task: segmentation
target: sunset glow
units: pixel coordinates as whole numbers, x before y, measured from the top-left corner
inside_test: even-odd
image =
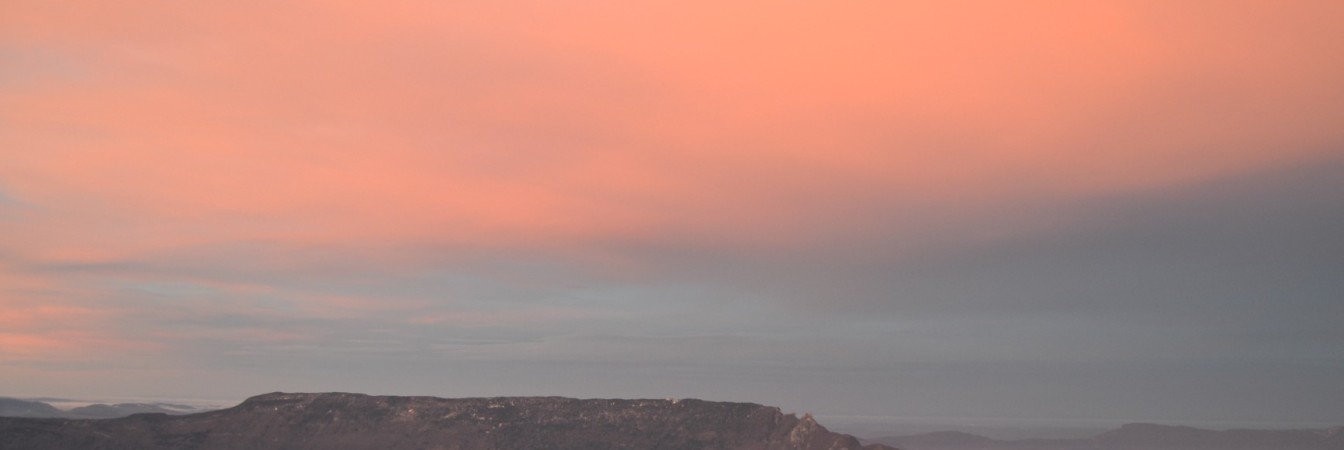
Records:
[[[1077,411],[1055,400],[1034,402],[1038,369],[1071,372],[1064,396],[1103,403],[1140,390],[1152,399],[1085,414],[1311,422],[1343,413],[1344,337],[1336,323],[1344,309],[1344,125],[1344,1],[895,2],[513,2],[176,1],[76,2],[6,0],[0,9],[0,395],[189,395],[231,398],[275,390],[341,390],[440,395],[711,396],[851,413],[1064,417]],[[1234,412],[1238,402],[1208,403],[1238,389],[1276,398],[1260,415]],[[604,382],[573,362],[649,374],[640,381]],[[1005,377],[954,389],[934,373],[981,371]],[[1206,373],[1221,374],[1182,400],[1163,393]],[[1113,365],[1135,372],[1097,380],[1105,389],[1079,381],[1091,369]],[[832,377],[838,382],[802,395],[794,388]],[[765,384],[744,383],[765,371],[786,374]]]

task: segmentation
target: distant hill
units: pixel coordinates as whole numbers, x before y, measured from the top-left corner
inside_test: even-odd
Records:
[[[65,417],[65,412],[50,405],[44,402],[0,397],[0,417]]]
[[[1190,450],[1194,449],[1245,450],[1344,450],[1344,426],[1323,430],[1260,430],[1236,429],[1223,431],[1198,429],[1190,427],[1149,424],[1127,424],[1118,429],[1106,432],[1089,439],[1057,439],[995,440],[970,434],[954,432],[942,432],[880,438],[871,441],[900,447],[906,450]]]
[[[116,404],[96,404],[73,408],[65,412],[68,418],[112,418],[123,417],[135,414],[149,413],[182,414],[189,412],[178,409],[174,409],[161,404],[145,403],[120,403]]]
[[[575,449],[603,449],[880,450],[890,448],[879,444],[863,445],[852,436],[830,432],[808,416],[800,418],[763,405],[692,400],[583,400],[554,397],[518,397],[451,399],[428,397],[395,397],[337,393],[315,394],[272,393],[250,398],[234,408],[189,415],[140,414],[118,419],[96,420],[0,418],[0,449],[219,449],[242,448],[265,449]]]
[[[125,417],[133,414],[146,413],[182,414],[202,411],[191,406],[161,403],[135,403],[95,404],[73,408],[68,410],[62,410],[42,401],[0,397],[0,417],[56,418],[99,419]]]

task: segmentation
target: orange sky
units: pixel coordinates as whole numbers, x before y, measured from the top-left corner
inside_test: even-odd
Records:
[[[674,3],[635,6],[617,2],[531,9],[501,2],[484,7],[413,1],[400,8],[318,3],[186,6],[171,2],[106,7],[19,2],[6,7],[5,44],[13,73],[3,96],[6,127],[2,175],[10,196],[55,208],[60,222],[18,231],[38,234],[22,240],[48,251],[139,251],[232,238],[270,238],[320,242],[438,238],[458,242],[529,240],[528,245],[614,234],[700,233],[732,239],[796,238],[817,209],[840,200],[871,207],[888,198],[915,198],[963,207],[1026,196],[1069,197],[1174,184],[1312,156],[1339,133],[1343,43],[1334,37],[1335,2],[1214,8],[1148,3],[871,3],[841,6],[762,3],[710,8]],[[89,220],[111,221],[108,231],[80,233]]]
[[[153,281],[157,274],[109,275],[97,282],[31,267],[185,258],[193,252],[261,242],[368,258],[390,265],[415,264],[403,249],[433,247],[452,252],[543,251],[600,264],[640,264],[602,251],[608,243],[630,243],[776,250],[859,234],[912,235],[985,219],[1004,210],[1187,186],[1247,172],[1339,157],[1344,130],[1344,1],[920,2],[491,2],[183,1],[69,2],[6,0],[0,7],[0,304],[0,358],[94,347],[131,348],[135,339],[102,324],[135,308],[100,299],[99,283]],[[293,269],[321,263],[295,255],[255,264]],[[341,305],[334,298],[282,291],[301,302]],[[493,312],[462,312],[462,320],[509,320]],[[1017,231],[990,227],[978,231],[989,236]],[[1042,227],[1049,217],[1016,226]]]

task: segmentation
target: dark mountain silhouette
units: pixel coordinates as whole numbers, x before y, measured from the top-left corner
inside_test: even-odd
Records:
[[[870,441],[899,446],[906,450],[1189,450],[1193,449],[1276,450],[1344,450],[1344,426],[1323,430],[1263,430],[1235,429],[1223,431],[1153,424],[1127,424],[1118,429],[1106,432],[1089,439],[1054,439],[996,440],[960,432],[944,432],[880,438]]]
[[[118,419],[97,420],[0,418],[0,449],[391,449],[716,449],[877,450],[890,448],[876,444],[863,447],[855,437],[830,432],[808,416],[800,418],[774,408],[754,404],[682,400],[586,400],[552,397],[442,399],[431,397],[396,397],[338,393],[312,394],[273,393],[254,397],[233,408],[190,415],[140,414]]]

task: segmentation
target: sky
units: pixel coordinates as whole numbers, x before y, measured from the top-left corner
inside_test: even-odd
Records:
[[[0,396],[241,398],[270,391],[331,391],[440,396],[550,395],[751,401],[817,414],[1344,424],[1344,135],[1344,1],[713,2],[705,1],[461,2],[0,0]]]

